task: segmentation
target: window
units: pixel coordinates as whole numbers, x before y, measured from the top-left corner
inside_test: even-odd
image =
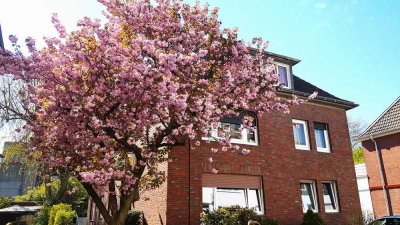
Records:
[[[300,184],[301,198],[302,200],[303,212],[306,212],[310,209],[315,212],[318,212],[317,198],[316,194],[315,183],[314,181],[302,181]]]
[[[327,124],[323,123],[314,123],[314,128],[316,143],[317,147],[317,151],[321,152],[325,152],[329,153],[330,152],[330,148],[329,137],[328,128]]]
[[[203,187],[203,210],[208,210],[212,211],[220,208],[233,206],[237,205],[244,208],[249,208],[254,210],[258,214],[263,214],[262,209],[263,209],[262,202],[261,193],[260,189],[240,188],[233,188],[211,187]]]
[[[224,174],[203,174],[202,183],[203,183],[202,194],[202,206],[204,211],[208,210],[212,211],[224,207],[228,207],[238,205],[241,207],[253,209],[258,214],[263,214],[263,203],[261,183],[261,177],[257,176]]]
[[[276,69],[279,76],[279,84],[287,88],[291,88],[290,69],[288,65],[280,63],[276,63]]]
[[[306,121],[298,120],[293,119],[292,121],[294,138],[295,146],[296,149],[305,150],[310,150],[310,147],[308,133],[307,123]]]
[[[231,136],[231,143],[241,144],[256,145],[258,144],[257,125],[256,116],[243,113],[236,117],[234,117],[221,119],[221,120],[217,127],[212,128],[208,136],[203,138],[205,140],[216,140],[222,137],[226,137]],[[249,116],[253,118],[253,124],[252,128],[242,128],[243,120],[244,116]]]
[[[322,183],[323,187],[323,196],[324,200],[325,212],[339,212],[338,197],[337,195],[336,184],[335,182],[324,182]]]

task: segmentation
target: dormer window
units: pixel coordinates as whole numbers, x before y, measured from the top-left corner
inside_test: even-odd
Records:
[[[290,69],[289,65],[280,63],[276,63],[276,69],[279,76],[279,84],[284,87],[289,88],[291,88],[291,84]]]

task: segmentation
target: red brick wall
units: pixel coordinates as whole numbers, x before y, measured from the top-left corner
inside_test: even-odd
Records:
[[[222,173],[261,175],[263,179],[265,212],[267,217],[276,218],[284,225],[296,225],[301,224],[303,215],[299,185],[301,179],[316,180],[317,187],[320,215],[328,225],[340,225],[345,224],[346,217],[353,215],[360,210],[359,199],[347,125],[345,110],[312,104],[303,104],[292,109],[291,114],[271,113],[259,118],[259,146],[244,146],[253,151],[248,155],[240,157],[237,153],[221,152],[213,154],[209,151],[211,147],[219,147],[216,143],[205,143],[189,152],[187,146],[180,147],[170,152],[170,158],[174,160],[169,165],[168,171],[169,177],[168,182],[167,225],[176,225],[199,224],[202,201],[202,173],[210,172],[212,168],[216,168]],[[337,181],[340,206],[340,213],[324,213],[321,181],[332,181]],[[292,118],[308,121],[311,151],[301,151],[294,148],[292,125]],[[321,153],[316,151],[315,140],[313,129],[313,122],[320,122],[327,123],[329,127],[331,147],[332,153]],[[209,163],[208,158],[212,154],[215,163]]]
[[[379,150],[381,154],[383,165],[383,172],[385,184],[388,186],[388,199],[391,207],[390,211],[394,216],[400,214],[400,142],[400,133],[398,133],[382,137],[375,138]],[[371,195],[375,216],[383,216],[387,215],[387,210],[382,189],[382,182],[380,177],[377,157],[374,144],[371,140],[362,141],[364,155],[369,179],[369,184],[371,188]]]
[[[167,183],[165,182],[157,189],[153,190],[149,190],[142,192],[140,197],[140,201],[135,203],[135,210],[143,211],[145,218],[150,225],[166,225],[166,219],[167,197]],[[168,171],[168,163],[164,162],[158,167],[162,171]]]

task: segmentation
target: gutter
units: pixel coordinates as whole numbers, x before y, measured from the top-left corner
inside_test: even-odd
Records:
[[[390,131],[380,133],[376,134],[369,134],[369,136],[365,136],[363,135],[357,138],[356,140],[360,142],[368,140],[370,140],[370,136],[375,137],[373,138],[377,138],[390,135],[398,133],[400,133],[400,128],[398,129],[397,129]]]
[[[382,185],[382,189],[384,196],[385,203],[387,211],[387,215],[390,215],[391,217],[391,212],[390,212],[388,199],[386,186],[385,182],[382,168],[383,166],[381,156],[379,152],[379,150],[376,142],[373,138],[371,134],[370,136],[370,140],[374,142],[375,149],[376,153],[376,155],[378,162],[378,167],[381,180]]]
[[[326,102],[332,104],[341,106],[345,108],[346,109],[352,109],[358,106],[360,106],[359,105],[353,102],[342,100],[335,99],[326,97],[318,96],[317,94],[317,97],[311,101],[315,101]],[[298,96],[305,97],[307,97],[311,95],[312,94],[308,93],[292,90],[280,89],[276,92],[284,94],[294,94]]]

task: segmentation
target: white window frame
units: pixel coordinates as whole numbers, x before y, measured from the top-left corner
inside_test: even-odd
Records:
[[[262,211],[253,211],[258,215],[264,215],[264,205],[262,189],[261,187],[259,188],[233,188],[215,187],[201,187],[204,188],[212,188],[213,190],[213,201],[214,205],[212,211],[216,210],[219,207],[217,199],[217,189],[244,189],[245,191],[245,199],[247,207],[248,207],[248,194],[250,189],[257,189],[259,194],[258,198],[260,199],[260,210]]]
[[[321,124],[325,124],[324,137],[326,145],[326,148],[318,147],[317,141],[316,143],[317,151],[320,152],[327,153],[331,153],[329,137],[328,125],[325,123],[319,123]],[[315,137],[315,130],[318,130],[314,127],[314,135]],[[318,123],[320,122],[315,122]]]
[[[234,144],[240,144],[247,145],[258,146],[258,127],[257,120],[253,131],[254,133],[255,138],[255,142],[249,142],[247,139],[247,135],[249,131],[249,129],[247,128],[242,129],[241,134],[242,139],[237,139],[231,138],[231,140],[230,142]],[[222,137],[218,137],[218,128],[220,128],[222,123],[220,122],[219,122],[217,127],[215,128],[211,128],[210,135],[209,137],[202,137],[202,140],[214,141],[218,141]]]
[[[311,189],[313,197],[312,201],[313,200],[314,201],[315,209],[311,211],[315,212],[313,213],[318,213],[319,211],[318,202],[318,198],[316,188],[316,182],[313,180],[302,180],[301,179],[300,184],[304,183],[309,184],[311,185]],[[309,210],[308,209],[304,209],[303,204],[303,202],[301,190],[300,188],[301,205],[302,204],[303,213],[305,213]]]
[[[292,89],[292,84],[291,73],[290,66],[287,64],[282,63],[278,62],[275,62],[276,70],[277,75],[278,73],[278,80],[279,78],[279,71],[278,66],[283,67],[285,67],[287,71],[287,76],[288,86],[283,85],[280,83],[278,84],[283,86],[282,87],[289,89]]]
[[[325,212],[330,213],[338,213],[340,209],[339,208],[339,204],[336,183],[335,181],[323,181],[320,183],[324,184],[328,184],[331,185],[332,192],[334,199],[335,202],[334,202],[336,209],[334,210],[327,210],[325,206],[325,199],[323,199],[324,207]],[[323,187],[322,190],[323,192]],[[324,197],[324,192],[323,195]]]
[[[295,143],[295,148],[299,150],[310,150],[310,144],[308,130],[308,125],[307,121],[295,119],[292,119],[292,123],[293,137],[293,141],[295,141],[294,136],[293,124],[295,123],[299,124],[303,124],[304,129],[305,137],[306,144],[304,145],[300,145]]]

